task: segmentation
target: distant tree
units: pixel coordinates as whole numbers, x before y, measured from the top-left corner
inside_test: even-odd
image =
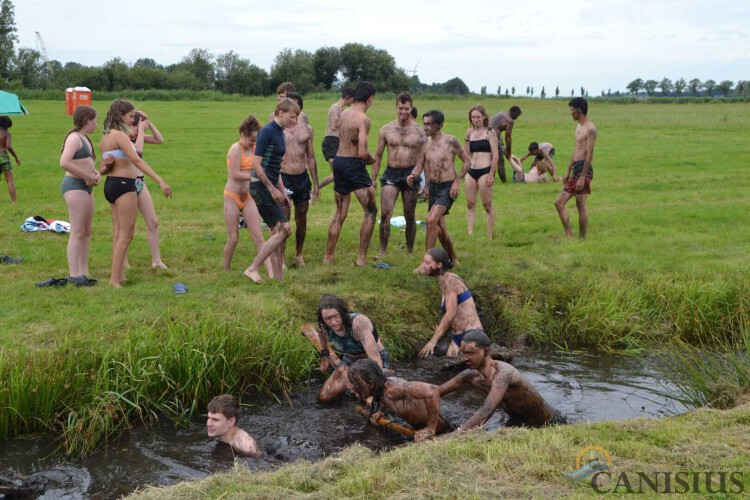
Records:
[[[735,96],[745,96],[750,95],[750,82],[742,80],[739,80],[735,88]]]
[[[213,87],[215,78],[215,73],[213,64],[214,56],[208,49],[192,49],[188,55],[182,61],[180,66],[195,76],[195,80],[199,83],[200,89],[209,89]]]
[[[331,90],[337,82],[338,76],[341,66],[341,56],[338,47],[321,47],[313,54],[313,62],[316,85],[326,90]]]
[[[164,69],[151,67],[142,65],[136,66],[134,65],[129,72],[129,86],[133,89],[162,89],[166,88],[167,74]]]
[[[316,79],[314,65],[314,57],[312,53],[304,50],[297,50],[293,52],[291,49],[283,49],[276,57],[270,71],[270,84],[271,90],[275,90],[278,85],[284,82],[288,81],[293,83],[297,91],[303,95],[316,89]]]
[[[455,78],[448,80],[444,85],[446,93],[450,94],[461,95],[465,95],[469,94],[469,90],[467,85],[459,78],[455,76]]]
[[[662,92],[662,95],[665,96],[672,91],[673,87],[673,84],[671,80],[665,77],[666,78],[663,78],[659,84],[659,86]]]
[[[530,94],[529,94],[532,98],[534,94],[534,89],[532,86],[530,89]]]
[[[515,96],[515,90],[516,90],[514,86],[513,86],[511,90],[512,95]]]
[[[121,58],[117,57],[103,64],[102,70],[106,78],[106,85],[105,90],[112,91],[117,91],[131,88],[130,75],[130,67]]]
[[[717,85],[718,90],[726,97],[729,97],[732,88],[734,84],[731,80],[725,80],[723,81]]]
[[[163,66],[159,65],[154,59],[150,58],[140,58],[133,64],[132,68],[142,68],[159,69],[163,69]]]
[[[480,91],[480,95],[484,96],[487,95],[487,88],[486,86],[482,86]]]
[[[215,63],[216,69],[216,89],[222,92],[236,94],[259,95],[265,95],[270,92],[269,79],[268,73],[257,66],[250,64],[249,60],[243,59],[237,54],[231,51],[226,54],[218,56]]]
[[[654,80],[651,79],[644,82],[644,88],[649,96],[652,96],[658,84],[659,83]]]
[[[497,91],[497,95],[501,95],[502,91],[501,93],[501,86],[498,86]]]
[[[571,97],[574,97],[574,89],[571,89]]]
[[[421,92],[427,89],[430,86],[421,82],[418,76],[415,74],[410,77],[410,91],[413,93]]]
[[[583,86],[582,86],[580,90],[582,98],[584,95],[585,97],[586,92]]]
[[[556,86],[555,92],[555,96],[556,98],[559,97],[559,92],[560,94],[559,87],[560,86]]]
[[[607,93],[607,97],[611,97],[611,88],[608,88]]]
[[[352,83],[363,81],[368,81],[373,84],[378,91],[385,92],[399,92],[409,88],[409,78],[403,70],[396,67],[394,58],[385,50],[377,49],[371,45],[365,45],[357,43],[348,43],[340,48],[341,60],[341,71],[345,81]]]
[[[691,80],[690,79],[689,86],[690,92],[693,96],[698,95],[699,90],[701,89],[703,85],[701,81],[699,79],[695,78]]]
[[[687,84],[684,78],[679,78],[681,79],[676,80],[674,84],[674,88],[676,95],[681,96],[686,88]]]
[[[540,97],[543,99],[545,99],[546,95],[545,88],[544,85],[541,90]]]
[[[505,94],[507,98],[509,95],[509,91],[506,87]]]
[[[637,95],[640,90],[644,88],[644,83],[642,79],[638,78],[628,83],[626,87],[630,93],[634,94],[632,95]]]
[[[0,78],[7,79],[10,75],[12,61],[15,53],[15,44],[18,40],[16,33],[16,28],[14,14],[14,4],[9,0],[3,0],[0,4]]]
[[[706,92],[709,96],[713,97],[715,92],[716,87],[716,83],[714,80],[710,79],[703,82],[703,87]]]
[[[31,49],[21,47],[13,58],[11,74],[15,81],[19,81],[24,88],[35,88],[39,86],[44,72],[45,66],[42,60],[41,55],[38,51]]]
[[[530,93],[530,88],[528,85],[526,88],[526,95],[529,95]]]

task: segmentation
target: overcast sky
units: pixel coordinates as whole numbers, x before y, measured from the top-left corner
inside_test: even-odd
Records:
[[[217,56],[231,50],[269,71],[278,52],[285,48],[314,51],[320,47],[356,42],[387,50],[407,72],[415,69],[422,83],[442,82],[458,75],[474,92],[486,85],[490,93],[513,86],[522,94],[531,85],[537,95],[544,85],[549,96],[557,85],[564,96],[583,86],[593,95],[605,90],[623,90],[632,79],[679,79],[750,80],[750,1],[711,2],[696,0],[623,0],[615,3],[598,0],[534,0],[511,2],[463,2],[437,0],[337,2],[330,0],[291,0],[282,2],[139,0],[124,2],[81,0],[54,3],[47,0],[13,0],[20,47],[37,48],[35,32],[41,32],[51,59],[99,66],[117,56],[130,63],[147,56],[164,65],[178,62],[194,48],[207,49]]]

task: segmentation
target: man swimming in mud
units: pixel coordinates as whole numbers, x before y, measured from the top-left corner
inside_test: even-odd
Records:
[[[402,418],[417,430],[414,438],[415,442],[420,442],[440,434],[454,430],[452,425],[440,414],[440,396],[438,387],[432,384],[421,382],[414,382],[395,377],[386,377],[379,365],[372,360],[366,359],[355,362],[349,369],[348,377],[358,398],[364,402],[371,402],[370,411],[370,420],[375,425],[386,411]]]
[[[490,342],[485,332],[473,331],[464,335],[460,350],[469,368],[439,387],[441,397],[454,391],[463,385],[470,384],[487,393],[484,404],[465,422],[455,432],[462,432],[484,424],[492,415],[496,409],[500,408],[508,414],[507,426],[540,427],[550,425],[567,423],[566,418],[546,402],[540,394],[518,370],[505,362],[492,360]]]
[[[208,436],[216,439],[231,446],[234,452],[240,455],[256,458],[260,457],[262,453],[257,444],[254,438],[245,431],[235,426],[240,412],[240,407],[239,403],[235,397],[227,394],[215,397],[211,400],[208,406],[207,428]]]
[[[326,373],[331,366],[330,352],[328,346],[330,341],[334,348],[341,358],[341,364],[332,367],[336,370],[325,382],[319,393],[318,398],[320,402],[331,402],[346,390],[352,388],[348,378],[349,366],[361,359],[370,359],[382,368],[390,368],[390,356],[380,340],[376,329],[370,320],[365,315],[350,311],[345,300],[335,295],[325,293],[319,301],[317,315],[319,328],[318,332],[321,349],[320,354],[321,358],[320,367],[321,372]]]

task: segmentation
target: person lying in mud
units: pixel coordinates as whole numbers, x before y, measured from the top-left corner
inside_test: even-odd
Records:
[[[540,394],[516,368],[502,361],[496,361],[491,358],[490,340],[484,332],[474,331],[466,334],[462,339],[461,350],[469,368],[440,386],[439,391],[441,397],[454,391],[465,384],[470,384],[487,393],[484,404],[465,422],[455,432],[462,432],[485,423],[492,415],[496,409],[500,408],[508,414],[507,426],[539,427],[567,423],[566,418],[546,402]]]
[[[320,344],[323,348],[320,352],[321,359],[320,366],[321,372],[325,373],[331,366],[330,352],[327,348],[330,341],[341,358],[341,364],[332,367],[336,370],[327,380],[319,392],[318,399],[322,402],[329,402],[335,399],[346,390],[352,387],[348,379],[349,366],[361,359],[370,359],[382,368],[390,368],[391,358],[379,338],[377,331],[370,320],[365,315],[349,311],[346,301],[338,296],[330,294],[326,294],[321,297],[318,306],[318,318]]]
[[[241,455],[256,458],[260,457],[262,453],[257,444],[254,438],[245,431],[235,426],[240,412],[240,406],[238,400],[233,396],[226,394],[214,397],[208,405],[208,411],[207,426],[208,436],[230,445],[235,453]]]
[[[421,350],[418,356],[423,357],[432,355],[439,340],[447,332],[452,332],[452,341],[445,355],[452,357],[458,356],[461,340],[466,333],[474,331],[484,331],[470,290],[459,276],[449,271],[453,265],[448,253],[443,248],[433,247],[426,251],[420,271],[429,276],[438,277],[442,299],[441,306],[442,318],[439,324],[434,327],[434,334]]]
[[[356,361],[348,370],[348,378],[358,398],[362,401],[370,404],[370,421],[376,425],[383,413],[388,412],[399,416],[416,429],[419,429],[414,436],[415,442],[421,442],[440,434],[453,431],[454,427],[440,414],[440,396],[438,387],[430,383],[408,381],[395,377],[387,377],[379,365],[370,359]]]

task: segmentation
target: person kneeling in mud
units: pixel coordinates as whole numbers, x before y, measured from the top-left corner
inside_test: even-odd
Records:
[[[397,415],[418,430],[414,437],[415,442],[421,442],[440,434],[453,431],[453,426],[440,414],[440,394],[437,386],[423,382],[413,382],[395,377],[386,377],[381,367],[371,360],[367,359],[357,361],[349,368],[348,377],[358,398],[362,401],[370,404],[370,420],[375,425],[386,411]]]
[[[349,368],[352,364],[361,359],[369,359],[376,363],[380,368],[390,368],[391,361],[389,354],[379,339],[377,331],[370,320],[365,315],[349,311],[346,301],[336,295],[326,294],[321,297],[318,307],[319,341],[323,348],[320,352],[321,358],[320,369],[324,374],[331,366],[331,360],[328,348],[329,340],[333,345],[334,349],[341,357],[341,362],[324,384],[319,393],[318,398],[320,402],[329,402],[335,399],[346,390],[352,388],[347,376]]]
[[[240,406],[238,400],[233,396],[226,394],[214,397],[208,405],[208,411],[207,426],[208,436],[230,445],[235,453],[245,456],[256,458],[260,457],[262,453],[257,444],[254,438],[245,431],[235,426],[240,412]]]
[[[485,423],[499,407],[508,414],[507,426],[540,427],[550,425],[567,423],[566,418],[546,402],[540,394],[518,370],[505,362],[492,360],[490,340],[484,332],[474,331],[466,334],[462,339],[461,350],[469,368],[440,386],[439,391],[441,397],[454,391],[465,384],[471,384],[488,394],[484,403],[456,432],[462,432]]]

